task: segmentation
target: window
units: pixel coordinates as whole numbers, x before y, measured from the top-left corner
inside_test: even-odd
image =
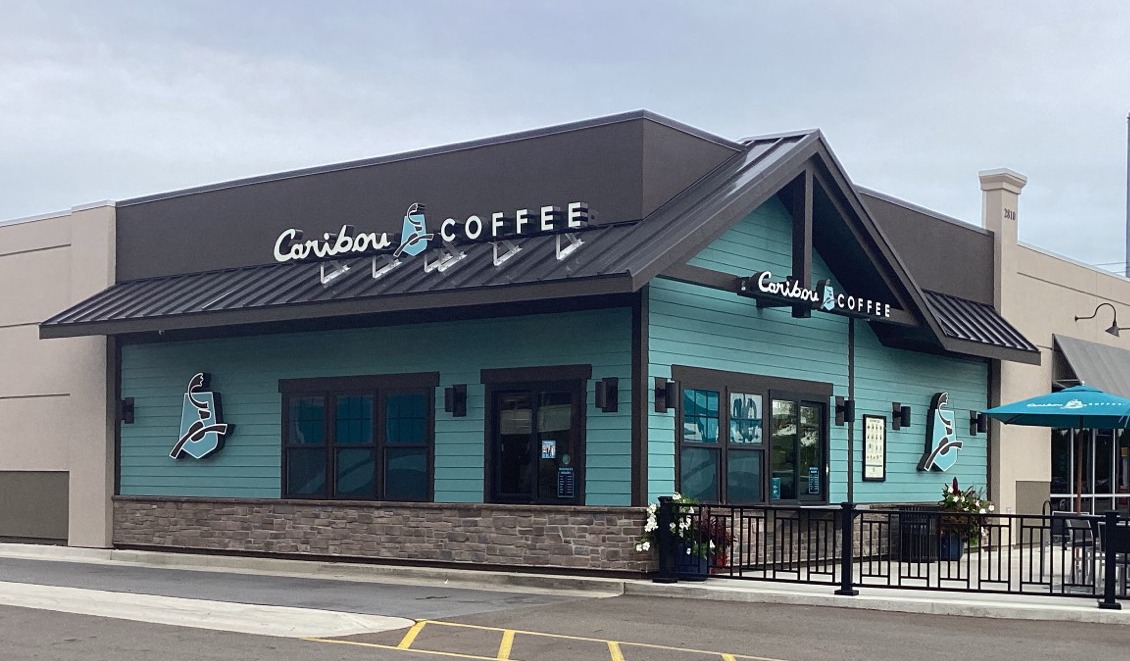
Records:
[[[279,382],[283,396],[283,496],[295,498],[376,499],[403,501],[427,501],[432,495],[433,398],[439,375],[431,374],[291,380]]]
[[[1125,509],[1130,497],[1130,433],[1107,430],[1059,430],[1051,432],[1051,495],[1052,509],[1099,513],[1112,509]]]
[[[553,367],[483,370],[482,379],[486,386],[488,414],[486,440],[486,497],[489,502],[563,504],[579,504],[584,502],[584,415],[586,384],[591,374],[591,367],[587,365]]]
[[[730,391],[724,387],[717,390],[702,388],[684,388],[682,399],[682,430],[679,469],[679,491],[693,498],[709,502],[752,503],[762,501],[762,472],[764,448],[762,438],[762,398],[760,394]]]
[[[748,504],[769,501],[827,501],[827,402],[832,385],[677,366],[671,371],[682,392],[678,414],[677,488],[680,493],[705,502]]]

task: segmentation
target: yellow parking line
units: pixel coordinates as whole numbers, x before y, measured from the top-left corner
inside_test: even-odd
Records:
[[[310,642],[338,644],[388,650],[395,650],[417,654],[426,654],[430,655],[461,659],[469,659],[479,661],[497,661],[496,657],[490,657],[458,653],[419,649],[401,648],[396,646],[354,641],[327,639],[323,638],[303,638]]]
[[[720,655],[722,659],[722,661],[736,661],[734,654],[722,653]]]
[[[427,621],[421,620],[415,623],[408,631],[401,640],[397,646],[398,649],[409,649],[422,629],[426,625]]]
[[[497,656],[497,659],[504,661],[509,660],[513,644],[515,631],[508,630],[503,632],[502,640],[501,640]]]
[[[607,643],[609,650],[611,661],[626,661],[617,642],[609,640]]]
[[[587,642],[606,643],[614,642],[619,646],[641,647],[668,651],[685,652],[712,655],[722,655],[723,653],[713,650],[706,650],[669,646],[656,644],[621,641],[612,641],[604,639],[532,631],[507,629],[503,628],[444,621],[427,621],[427,623],[439,626],[465,628],[488,631],[507,632],[518,634]],[[739,659],[750,661],[788,661],[783,659],[776,658],[734,654],[729,654],[735,661]]]

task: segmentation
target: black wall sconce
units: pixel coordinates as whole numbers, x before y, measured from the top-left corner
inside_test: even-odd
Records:
[[[897,431],[904,427],[909,427],[911,424],[911,407],[897,402],[892,403],[892,429]]]
[[[655,398],[655,404],[654,408],[656,413],[665,413],[670,408],[674,408],[677,397],[677,382],[660,377],[656,377],[654,390]]]
[[[855,419],[855,404],[854,400],[846,399],[841,396],[836,396],[835,401],[835,424],[838,426],[853,423]]]
[[[988,421],[989,419],[987,415],[978,411],[970,410],[970,421],[969,434],[972,435],[981,434],[986,432],[988,428]]]
[[[1101,302],[1095,309],[1091,316],[1075,316],[1074,321],[1086,320],[1095,318],[1102,307],[1106,306],[1111,308],[1113,314],[1111,326],[1105,330],[1105,332],[1119,338],[1121,330],[1128,330],[1130,327],[1119,327],[1117,321],[1117,310],[1110,302]]]
[[[603,412],[618,412],[618,378],[612,377],[608,377],[603,379],[598,380],[595,385],[595,405]]]
[[[456,384],[444,389],[444,411],[450,413],[455,417],[465,417],[467,414],[467,384]]]
[[[119,403],[118,418],[123,424],[134,424],[135,412],[134,397],[121,399]]]

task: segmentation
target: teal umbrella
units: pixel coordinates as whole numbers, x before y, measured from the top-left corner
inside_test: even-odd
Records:
[[[1117,429],[1130,428],[1130,400],[1086,385],[1079,385],[1059,391],[1004,405],[984,411],[986,415],[1007,424],[1068,429]]]

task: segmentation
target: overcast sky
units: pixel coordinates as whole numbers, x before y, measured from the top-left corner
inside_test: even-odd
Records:
[[[361,1],[0,1],[0,220],[57,211],[97,200],[126,198],[249,176],[387,154],[644,108],[731,139],[797,129],[820,128],[854,182],[970,222],[981,222],[977,171],[1008,166],[1030,178],[1020,201],[1020,240],[1096,265],[1124,261],[1128,114],[1130,110],[1130,3],[1049,1],[815,2],[753,0],[724,2]]]

